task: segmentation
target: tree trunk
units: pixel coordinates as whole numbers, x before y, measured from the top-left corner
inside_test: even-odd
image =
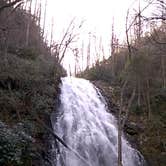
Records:
[[[130,63],[131,61],[131,54],[132,56],[131,46],[129,40],[129,34],[128,33],[130,29],[128,27],[128,22],[129,10],[127,11],[126,22],[126,38],[128,50],[128,58]]]
[[[29,44],[29,38],[30,30],[31,16],[31,10],[32,4],[32,0],[30,0],[29,11],[28,20],[27,24],[26,37],[26,41],[25,46],[28,46]]]
[[[139,108],[141,105],[141,86],[140,79],[139,77],[137,81],[138,83],[138,93],[137,104]]]
[[[87,69],[89,69],[90,65],[90,59],[91,47],[90,49],[91,45],[91,41],[90,38],[91,38],[89,34],[89,41],[87,51]]]
[[[121,119],[122,105],[120,108],[118,119],[118,166],[123,166],[122,163],[122,128]]]
[[[163,84],[163,88],[166,88],[166,84],[165,71],[165,62],[164,55],[161,55],[161,66],[162,74]]]
[[[81,69],[83,72],[84,66],[84,42],[82,41],[81,54],[81,59],[82,57],[81,62]]]
[[[34,18],[36,22],[37,16],[37,4],[38,0],[35,1],[34,14]]]
[[[45,0],[45,4],[44,15],[43,25],[42,32],[43,30],[42,35],[43,36],[44,36],[45,30],[46,17],[47,5],[47,0]]]
[[[114,21],[113,19],[112,28],[112,32],[111,45],[111,50],[112,64],[112,76],[115,77],[115,45],[114,41],[115,37],[113,36],[115,36],[114,31]]]
[[[118,116],[118,166],[123,166],[122,163],[122,138],[121,140],[122,136],[122,123],[121,118],[123,106],[123,96],[125,88],[127,84],[128,80],[126,79],[122,87],[121,91],[120,104],[120,108]]]
[[[150,91],[149,82],[149,81],[148,78],[146,83],[147,85],[147,91],[146,95],[147,99],[148,113],[148,120],[152,119],[151,118],[151,109],[150,98],[150,94],[149,89]]]
[[[6,28],[3,32],[3,45],[4,43],[3,51],[4,57],[5,67],[8,67],[8,57],[7,59],[8,55],[8,33]]]
[[[134,88],[131,96],[128,102],[127,108],[125,110],[125,116],[123,120],[122,127],[123,128],[125,124],[125,123],[127,120],[129,115],[129,111],[135,96],[136,89]]]
[[[53,43],[53,37],[54,25],[54,20],[52,16],[51,30],[50,45],[50,49],[52,47]]]

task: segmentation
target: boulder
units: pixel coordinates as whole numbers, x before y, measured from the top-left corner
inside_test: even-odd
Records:
[[[142,126],[141,125],[141,124],[136,123],[127,121],[124,126],[124,131],[128,134],[132,136],[135,135],[137,135],[144,130]]]

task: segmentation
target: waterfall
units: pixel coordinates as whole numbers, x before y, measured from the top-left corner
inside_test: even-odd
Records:
[[[118,145],[117,138],[118,137],[117,122],[114,116],[106,111],[106,107],[105,100],[96,88],[88,80],[75,78],[71,77],[66,77],[62,79],[60,101],[60,105],[57,112],[52,115],[52,123],[54,132],[58,134],[69,147],[71,147],[72,151],[68,149],[58,142],[56,149],[56,159],[53,165],[56,166],[117,166],[118,149]],[[143,158],[137,150],[133,149],[124,137],[122,137],[122,152],[123,166],[144,166],[144,162]]]

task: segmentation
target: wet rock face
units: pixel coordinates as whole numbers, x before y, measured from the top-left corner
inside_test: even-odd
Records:
[[[126,124],[124,126],[124,131],[131,136],[136,135],[137,135],[141,132],[143,131],[143,126],[141,126],[141,124],[136,123],[132,122],[128,122],[130,121],[126,122]]]
[[[109,84],[99,80],[97,81],[92,81],[93,84],[100,90],[102,94],[105,98],[108,108],[107,112],[108,111],[115,115],[116,119],[118,116],[119,108],[117,104],[115,103],[113,93],[113,89]]]
[[[145,131],[144,130],[143,126],[141,124],[129,121],[128,120],[125,124],[123,129],[124,133],[125,136],[130,143],[131,143],[132,147],[133,147],[140,150],[140,146],[141,142],[140,143],[139,137],[141,133],[141,132]]]

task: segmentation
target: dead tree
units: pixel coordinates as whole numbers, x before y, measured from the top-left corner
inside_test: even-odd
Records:
[[[115,75],[115,39],[114,26],[114,18],[113,20],[112,26],[112,30],[111,43],[111,50],[112,64],[112,74],[114,78]]]
[[[151,5],[153,4],[154,0],[150,0],[148,4],[141,10],[139,5],[139,10],[135,17],[134,18],[129,25],[129,16],[130,12],[129,8],[127,11],[126,20],[126,26],[125,24],[126,28],[125,27],[126,31],[125,29],[126,36],[126,40],[127,42],[128,52],[129,62],[131,61],[132,55],[132,49],[129,37],[129,32],[135,23],[136,23],[137,19],[140,21],[138,21],[140,26],[139,27],[140,29],[138,30],[140,34],[141,32],[141,17],[142,17],[141,15],[143,12],[144,11]]]
[[[27,24],[26,35],[25,46],[28,46],[29,42],[29,35],[30,31],[31,17],[31,12],[32,4],[32,0],[30,0],[29,8],[28,13],[28,19]]]
[[[77,31],[82,27],[83,23],[82,21],[77,27],[74,22],[75,21],[75,17],[74,19],[72,19],[67,28],[60,42],[61,43],[55,43],[52,48],[53,51],[55,56],[58,61],[58,63],[61,63],[64,58],[66,54],[66,52],[68,49],[72,50],[71,46],[74,41],[75,43],[75,41],[77,38],[79,34]]]
[[[118,117],[118,166],[123,166],[122,161],[122,131],[127,120],[129,116],[129,112],[133,101],[135,96],[136,88],[133,88],[132,94],[131,95],[128,101],[127,100],[127,104],[125,104],[123,100],[124,96],[125,89],[127,85],[129,80],[128,81],[128,77],[124,82],[121,89],[120,98],[120,105]],[[124,112],[124,116],[123,114]]]
[[[156,0],[156,4],[155,4],[157,9],[154,14],[154,16],[150,17],[144,17],[144,20],[148,22],[152,22],[151,21],[158,23],[159,21],[161,24],[159,28],[158,25],[156,29],[156,27],[153,27],[152,33],[150,33],[150,40],[152,40],[159,48],[159,49],[164,51],[165,52],[166,41],[165,38],[160,37],[163,36],[160,34],[165,34],[166,32],[166,2],[163,0]],[[166,87],[166,83],[165,68],[165,57],[161,51],[160,56],[161,71],[162,83],[162,87],[164,88]],[[159,14],[158,12],[159,10]]]
[[[125,88],[127,84],[128,80],[125,80],[125,81],[122,87],[121,91],[120,102],[120,106],[118,116],[118,166],[123,166],[122,163],[122,119],[123,105],[123,96]]]
[[[89,42],[87,48],[87,69],[89,69],[90,65],[90,61],[91,47],[91,33],[89,33]]]
[[[128,27],[129,11],[128,9],[126,17],[126,32],[125,30],[126,34],[126,38],[128,50],[128,53],[129,61],[131,61],[132,51],[129,39],[129,31],[131,27],[130,26]]]
[[[38,1],[39,0],[35,0],[35,4],[33,5],[35,5],[34,10],[34,19],[36,22],[37,16],[37,7],[38,3],[37,5]]]
[[[51,30],[50,43],[50,49],[52,47],[53,43],[53,36],[54,24],[54,20],[52,16],[51,26]]]
[[[45,0],[44,13],[44,17],[42,31],[42,36],[44,36],[45,30],[46,18],[47,4],[47,0]]]
[[[82,40],[81,53],[81,71],[83,71],[84,67],[84,42]]]

